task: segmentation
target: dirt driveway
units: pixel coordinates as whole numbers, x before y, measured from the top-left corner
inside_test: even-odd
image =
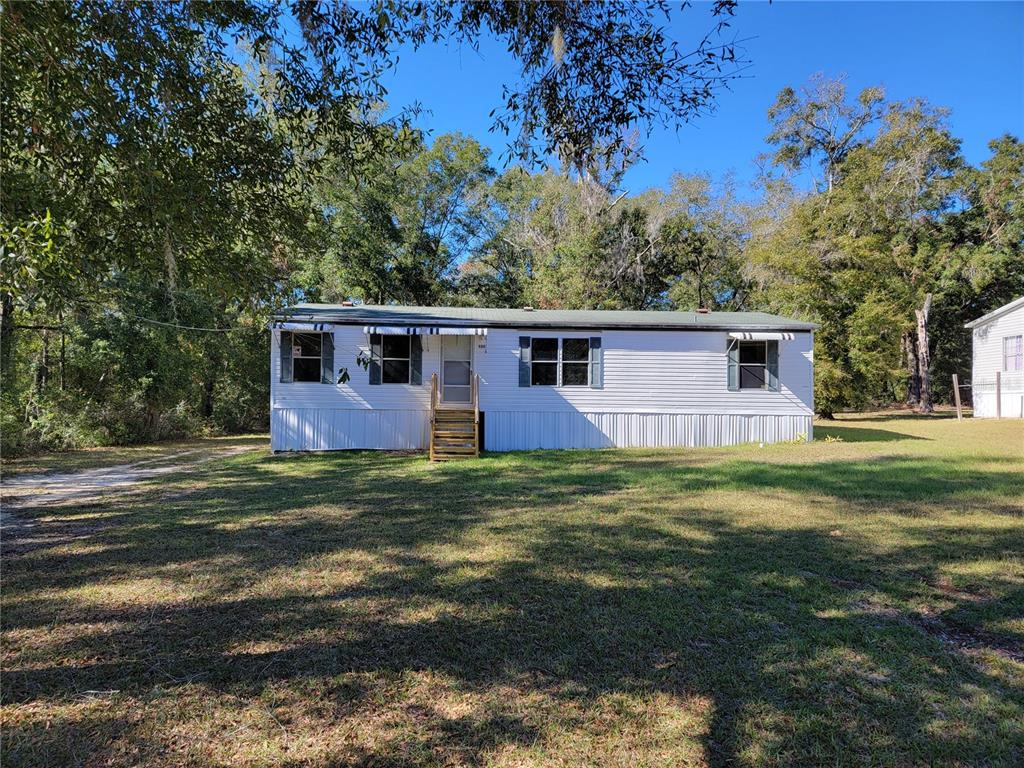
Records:
[[[186,472],[210,461],[256,450],[267,450],[267,440],[258,438],[220,440],[205,440],[194,443],[139,449],[138,454],[146,457],[129,462],[117,461],[124,454],[114,453],[109,458],[117,463],[103,464],[104,454],[84,452],[68,455],[63,465],[76,468],[63,471],[60,456],[53,462],[51,471],[22,473],[11,476],[6,468],[0,487],[0,538],[4,539],[5,551],[11,544],[20,548],[43,544],[73,533],[74,524],[49,520],[45,511],[56,507],[92,505],[104,501],[153,490],[148,482],[160,477]]]

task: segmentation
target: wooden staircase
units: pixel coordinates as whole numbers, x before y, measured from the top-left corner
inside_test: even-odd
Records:
[[[448,408],[439,406],[438,389],[438,377],[436,373],[432,376],[430,456],[430,461],[445,461],[479,456],[479,377],[474,375],[471,384],[471,405],[464,408]]]

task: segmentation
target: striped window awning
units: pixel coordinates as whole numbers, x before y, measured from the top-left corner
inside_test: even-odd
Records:
[[[733,339],[753,341],[773,341],[794,340],[795,334],[790,332],[730,332],[729,337]]]
[[[311,323],[280,321],[275,321],[272,327],[276,330],[311,331],[322,332],[331,330],[333,325],[325,323]]]
[[[486,337],[488,329],[479,327],[451,326],[364,326],[364,333],[369,334],[398,335],[442,335],[465,336],[475,336]]]

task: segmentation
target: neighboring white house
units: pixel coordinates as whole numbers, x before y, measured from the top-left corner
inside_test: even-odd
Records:
[[[434,374],[438,410],[478,407],[483,449],[495,451],[559,448],[712,446],[751,442],[773,442],[812,437],[813,324],[762,313],[583,311],[301,304],[277,314],[272,324],[271,369],[271,443],[274,451],[349,449],[424,449],[431,445]]]
[[[1024,417],[1024,296],[964,326],[972,330],[973,340],[973,357],[971,386],[973,401],[973,413],[975,417]]]

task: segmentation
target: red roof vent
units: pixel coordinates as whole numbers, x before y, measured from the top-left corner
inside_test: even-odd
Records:
[[[710,314],[710,310],[705,307],[701,307],[696,310],[697,313],[702,314]]]
[[[350,300],[345,300],[341,302],[341,306],[346,307],[353,307],[354,303]]]

